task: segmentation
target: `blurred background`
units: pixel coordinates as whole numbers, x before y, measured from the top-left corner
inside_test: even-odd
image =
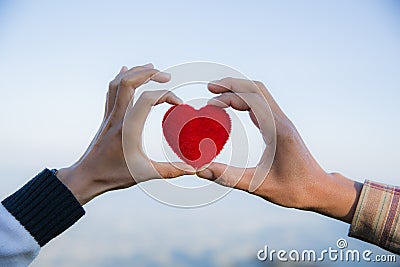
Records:
[[[58,168],[70,165],[83,153],[101,122],[108,83],[124,64],[129,67],[150,62],[161,69],[181,63],[202,60],[222,63],[239,70],[251,78],[264,82],[283,109],[295,124],[312,153],[327,171],[336,171],[361,182],[366,179],[399,185],[400,147],[400,1],[113,1],[1,1],[0,5],[0,75],[1,79],[0,116],[0,198],[4,199],[45,167]],[[195,209],[180,209],[164,205],[147,196],[139,187],[105,194],[85,206],[87,215],[71,228],[44,247],[34,266],[281,266],[275,262],[271,264],[259,262],[255,254],[266,245],[272,249],[312,249],[321,250],[336,246],[337,239],[346,237],[350,249],[369,249],[376,254],[388,254],[377,247],[347,237],[348,225],[313,213],[280,208],[250,194],[234,191],[212,205]],[[317,264],[305,263],[300,266],[341,266],[345,263],[322,262]],[[381,266],[377,262],[368,266]]]

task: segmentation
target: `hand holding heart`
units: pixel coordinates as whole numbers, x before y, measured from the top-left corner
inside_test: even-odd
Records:
[[[152,162],[144,153],[141,146],[143,126],[151,107],[165,102],[175,105],[180,104],[181,100],[172,93],[164,91],[154,92],[147,92],[141,95],[133,108],[128,106],[133,100],[135,89],[147,82],[152,81],[163,83],[170,80],[170,76],[155,69],[152,64],[130,68],[123,67],[118,75],[110,82],[107,97],[105,111],[102,123],[95,137],[81,158],[74,165],[59,170],[57,176],[70,190],[82,205],[99,195],[105,192],[132,186],[139,182],[157,178],[170,178],[194,173],[194,169],[184,163]],[[123,136],[131,149],[124,151],[122,142]],[[123,132],[123,123],[128,124],[127,130]],[[135,168],[128,168],[125,158],[130,160],[129,165]]]
[[[336,173],[329,174],[324,171],[310,153],[293,124],[286,116],[262,83],[239,79],[226,78],[209,84],[208,88],[212,93],[221,94],[208,102],[210,104],[222,107],[229,107],[241,111],[248,111],[251,119],[260,130],[266,144],[266,148],[257,166],[253,168],[237,168],[218,163],[213,163],[204,170],[197,172],[198,176],[206,179],[213,180],[222,185],[232,187],[253,193],[269,201],[282,206],[315,211],[325,215],[345,221],[350,222],[355,208],[359,184]],[[274,156],[269,153],[272,143],[276,143],[276,151]],[[263,181],[256,187],[252,187],[253,180]],[[269,117],[268,106],[272,109],[273,121]],[[277,133],[271,131],[274,122]]]
[[[220,184],[251,192],[279,205],[289,207],[306,208],[299,205],[314,205],[309,198],[314,183],[311,179],[325,175],[325,172],[321,169],[308,151],[294,127],[281,110],[267,90],[261,83],[239,79],[228,78],[208,84],[208,88],[212,92],[220,95],[209,101],[209,104],[225,108],[229,107],[241,111],[247,111],[255,125],[260,131],[266,144],[266,148],[257,166],[250,168],[237,168],[218,163],[213,163],[206,169],[197,173],[199,177],[214,180]],[[253,179],[262,180],[256,188],[251,186]],[[276,155],[272,154],[275,143],[276,145]],[[270,106],[273,117],[268,116]],[[276,126],[276,135],[273,131]]]

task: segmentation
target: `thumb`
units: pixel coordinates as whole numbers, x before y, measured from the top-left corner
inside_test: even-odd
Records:
[[[191,175],[195,174],[195,171],[193,167],[182,162],[172,162],[174,163],[166,162],[154,162],[153,160],[153,165],[155,168],[157,172],[161,177],[159,178],[173,178],[184,175]]]
[[[196,175],[201,178],[213,181],[221,185],[246,191],[248,191],[251,180],[254,172],[254,168],[241,168],[230,166],[225,164],[217,163],[212,163],[207,167],[197,172],[196,171]]]

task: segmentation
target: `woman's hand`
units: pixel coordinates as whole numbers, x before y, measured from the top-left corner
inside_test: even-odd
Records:
[[[250,192],[278,205],[306,210],[310,210],[348,222],[352,219],[362,185],[346,178],[339,174],[329,174],[324,171],[310,153],[293,124],[286,116],[262,83],[239,79],[226,78],[207,85],[210,91],[220,95],[209,101],[209,104],[225,107],[231,107],[237,110],[248,111],[252,120],[261,133],[266,144],[266,148],[257,166],[253,168],[238,168],[218,163],[213,163],[206,169],[197,173],[199,177],[214,180],[220,184]],[[273,155],[275,144],[277,149]]]
[[[172,93],[164,91],[146,92],[141,95],[133,108],[130,104],[133,100],[135,89],[151,80],[157,82],[162,83],[170,81],[170,76],[155,69],[152,64],[130,68],[123,67],[118,75],[110,82],[103,121],[96,135],[82,157],[70,167],[58,170],[57,176],[71,191],[82,205],[88,202],[96,196],[108,191],[132,186],[139,182],[145,181],[156,178],[170,178],[194,173],[190,167],[183,163],[164,163],[152,162],[145,154],[142,149],[142,130],[151,106],[166,102],[170,104],[180,104],[181,100]],[[128,157],[130,161],[127,167],[124,152]],[[128,148],[128,151],[124,151],[123,147]],[[123,137],[126,146],[123,146]],[[130,173],[134,173],[134,178]]]

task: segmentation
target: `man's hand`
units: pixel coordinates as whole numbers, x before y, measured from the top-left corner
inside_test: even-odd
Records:
[[[58,170],[57,176],[71,191],[82,205],[88,202],[96,196],[108,191],[132,186],[139,182],[145,181],[156,178],[170,178],[194,173],[185,163],[164,163],[152,162],[145,154],[142,149],[142,130],[151,106],[166,102],[170,104],[180,104],[181,100],[172,93],[164,91],[143,93],[133,108],[128,106],[133,100],[135,89],[150,80],[162,83],[170,81],[170,76],[155,69],[152,64],[130,68],[123,67],[118,75],[110,82],[103,121],[96,135],[84,154],[77,162],[70,167]],[[124,140],[130,151],[123,151],[123,126],[124,122]],[[128,165],[133,167],[129,169],[124,156],[124,152],[128,154],[131,161]],[[134,178],[130,173],[134,172]]]
[[[262,83],[239,79],[226,78],[209,84],[208,89],[212,92],[220,95],[209,101],[209,104],[225,107],[230,107],[242,111],[248,111],[251,119],[259,129],[266,144],[266,148],[257,166],[253,168],[238,168],[218,163],[213,163],[207,168],[196,174],[200,177],[215,181],[223,185],[251,192],[269,201],[282,206],[313,211],[348,222],[352,219],[362,185],[335,173],[329,174],[324,171],[310,153],[293,124],[286,116]],[[273,155],[273,147],[276,143],[275,155]],[[271,108],[273,118],[268,116]],[[272,130],[275,123],[276,133]]]

